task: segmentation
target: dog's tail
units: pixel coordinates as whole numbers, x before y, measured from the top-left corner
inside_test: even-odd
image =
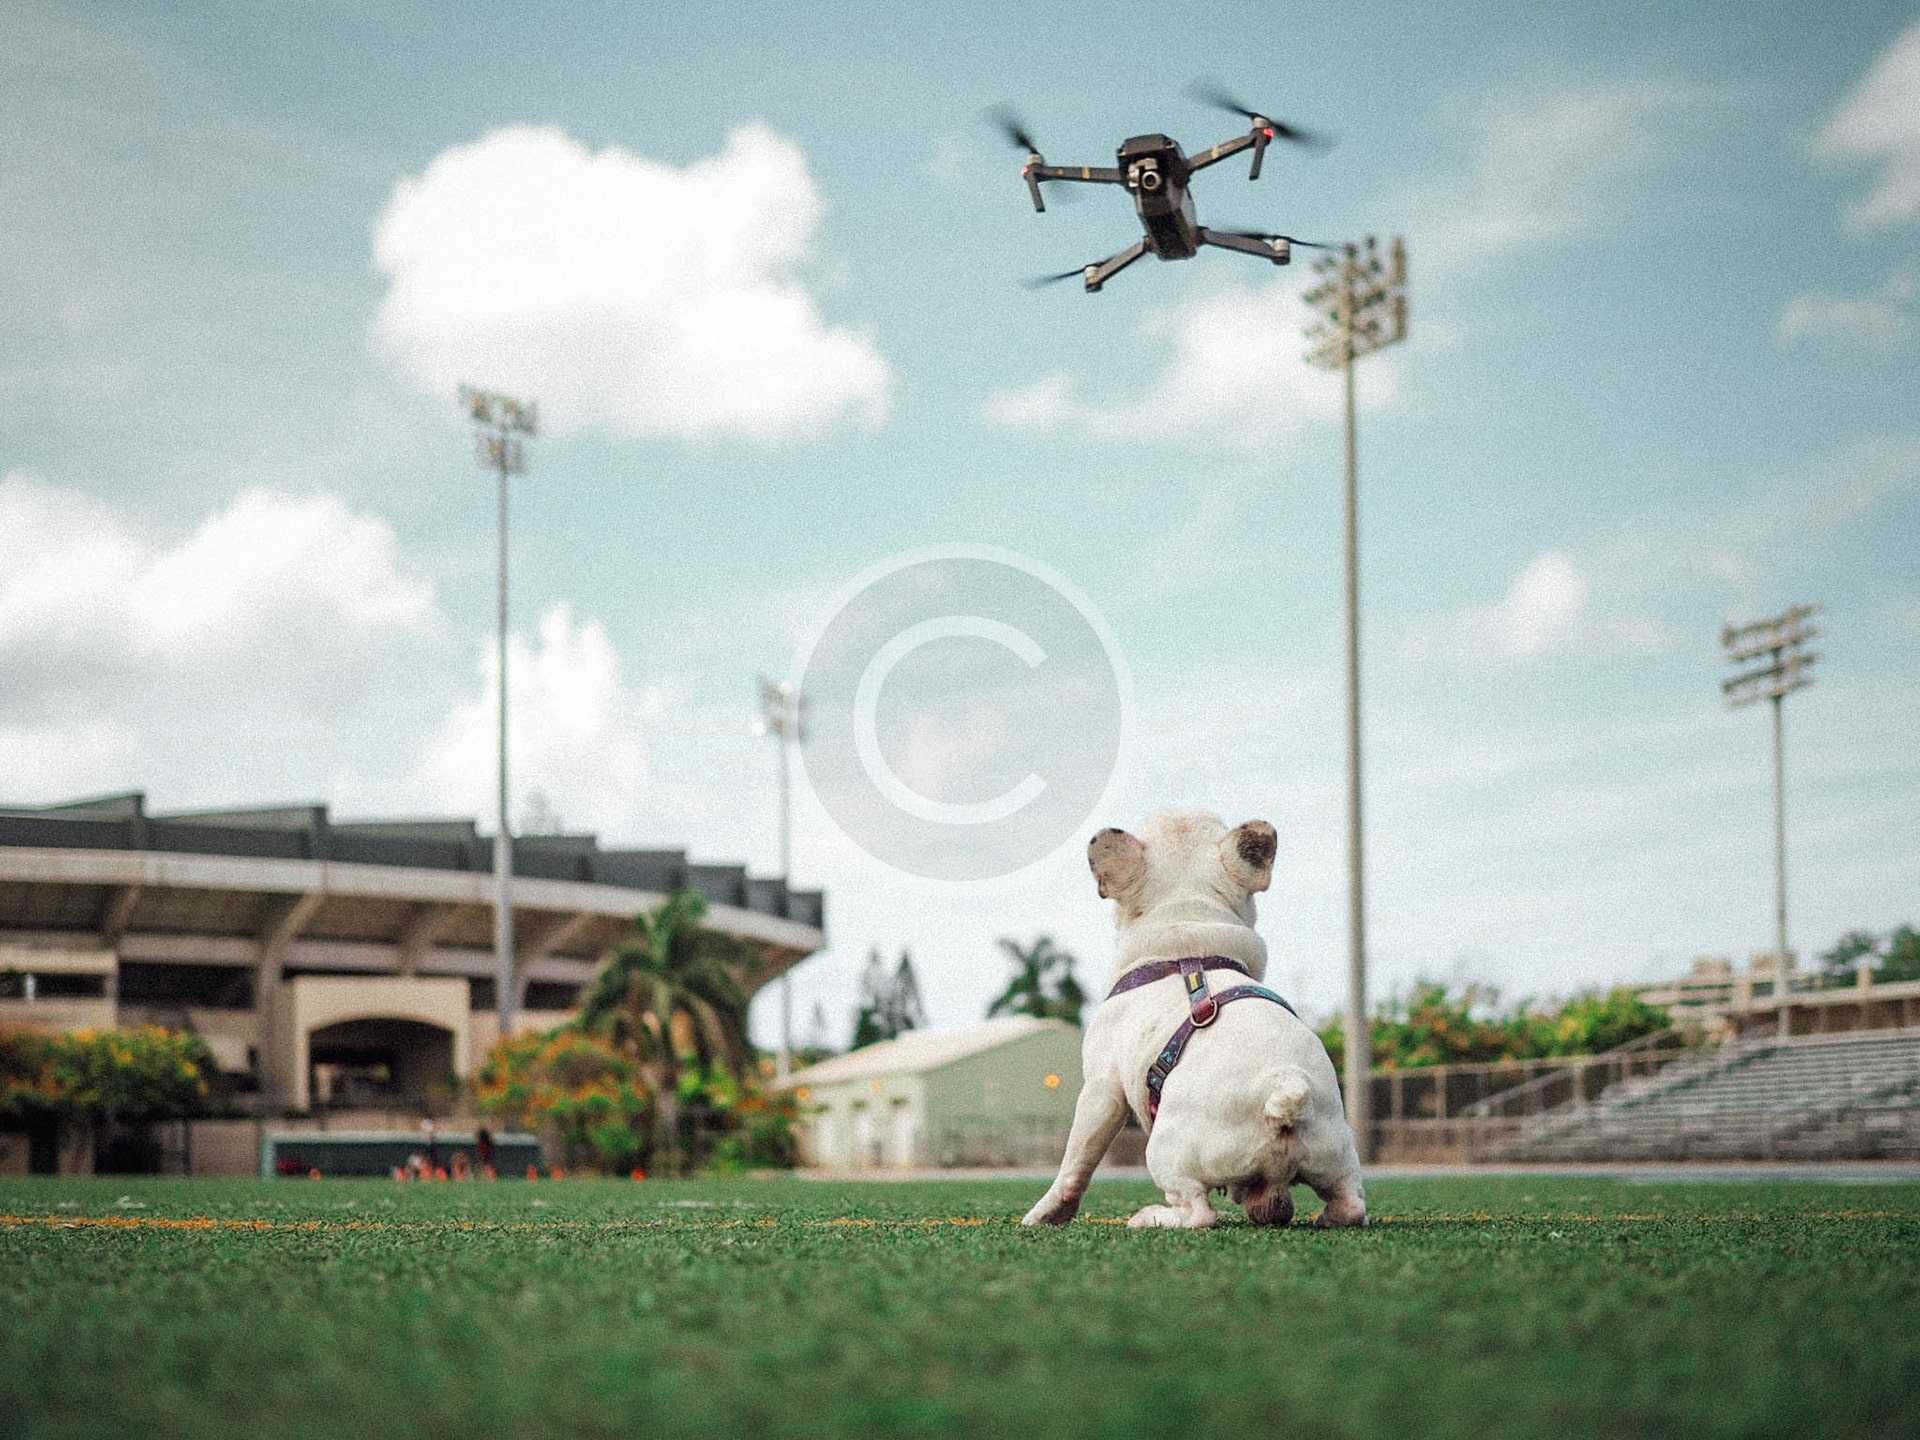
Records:
[[[1291,1130],[1306,1116],[1312,1095],[1311,1081],[1305,1071],[1297,1065],[1277,1066],[1263,1077],[1264,1087],[1263,1114],[1276,1130]]]

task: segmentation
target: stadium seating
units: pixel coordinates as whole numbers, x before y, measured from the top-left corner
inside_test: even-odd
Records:
[[[1729,1046],[1699,1060],[1674,1066],[1651,1079],[1610,1090],[1598,1103],[1544,1113],[1505,1148],[1505,1158],[1520,1160],[1717,1159],[1920,1156],[1920,1031],[1902,1030],[1750,1042]]]

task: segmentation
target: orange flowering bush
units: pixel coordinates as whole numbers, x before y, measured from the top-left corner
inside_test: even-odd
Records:
[[[96,1116],[131,1122],[187,1115],[201,1108],[209,1092],[208,1079],[214,1064],[202,1039],[189,1033],[148,1026],[135,1029],[98,1030],[89,1028],[51,1034],[23,1031],[0,1032],[0,1113]]]
[[[516,1036],[495,1045],[479,1071],[472,1094],[479,1108],[509,1123],[535,1129],[552,1126],[558,1133],[568,1167],[591,1164],[609,1173],[627,1173],[643,1154],[645,1126],[653,1104],[633,1062],[602,1037],[572,1026],[544,1034]]]

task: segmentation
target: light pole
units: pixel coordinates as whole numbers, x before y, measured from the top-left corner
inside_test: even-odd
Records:
[[[760,675],[757,679],[761,713],[754,726],[756,733],[775,738],[778,758],[779,815],[778,825],[779,867],[783,886],[791,885],[791,783],[789,746],[804,742],[806,701],[792,682],[774,681]],[[780,1047],[776,1071],[783,1080],[790,1072],[792,1049],[792,998],[789,968],[780,976]]]
[[[1367,1011],[1361,760],[1356,396],[1355,363],[1358,357],[1405,339],[1407,322],[1405,246],[1402,238],[1393,239],[1387,263],[1381,262],[1375,237],[1368,236],[1364,248],[1352,244],[1314,264],[1322,282],[1304,297],[1324,318],[1309,328],[1309,364],[1343,371],[1345,431],[1344,533],[1347,707],[1347,758],[1350,950],[1345,1025],[1345,1091],[1349,1123],[1363,1159],[1371,1154],[1370,1079],[1371,1061]]]
[[[1771,701],[1774,793],[1776,963],[1774,993],[1780,1008],[1780,1035],[1786,1035],[1790,994],[1788,963],[1783,708],[1784,696],[1813,682],[1810,668],[1820,656],[1802,648],[1821,632],[1807,622],[1821,610],[1817,604],[1801,604],[1769,618],[1739,626],[1724,623],[1721,638],[1728,662],[1738,666],[1752,666],[1722,681],[1723,694],[1734,709],[1765,699]]]
[[[512,865],[509,811],[508,746],[508,518],[509,476],[526,470],[522,438],[537,434],[537,405],[493,392],[462,386],[459,399],[476,426],[476,454],[482,465],[498,474],[498,575],[497,622],[498,721],[497,824],[494,846],[495,900],[494,932],[496,1003],[500,1039],[510,1037],[516,1010],[511,889]]]

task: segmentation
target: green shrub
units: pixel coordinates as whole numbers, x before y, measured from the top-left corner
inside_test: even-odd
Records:
[[[27,1031],[0,1031],[0,1113],[21,1117],[35,1114],[136,1123],[191,1114],[204,1108],[214,1063],[204,1041],[190,1033],[149,1026],[136,1029],[80,1029],[50,1034]]]
[[[1491,994],[1469,986],[1455,998],[1443,984],[1419,981],[1406,1001],[1386,1003],[1370,1024],[1373,1068],[1387,1070],[1597,1054],[1666,1028],[1672,1023],[1666,1011],[1645,1002],[1625,988],[1579,996],[1550,1011],[1524,1009],[1505,1018],[1476,1015],[1476,1007],[1491,1003]],[[1345,1024],[1336,1018],[1318,1031],[1338,1071],[1344,1067]]]

